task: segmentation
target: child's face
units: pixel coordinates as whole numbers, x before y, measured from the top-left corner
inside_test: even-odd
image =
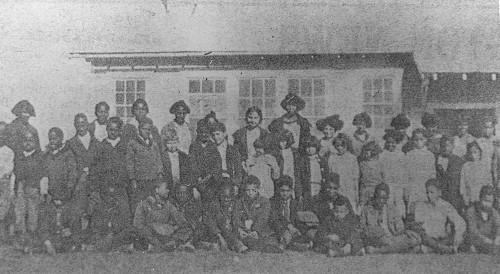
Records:
[[[312,156],[316,154],[317,153],[316,148],[317,147],[308,147],[307,146],[306,151],[309,156]]]
[[[261,119],[258,113],[254,112],[250,112],[246,117],[246,120],[247,124],[250,128],[254,128],[258,126],[260,123]]]
[[[218,145],[224,142],[224,141],[226,137],[226,133],[221,131],[214,131],[212,134],[212,136],[216,144]]]
[[[480,149],[474,146],[472,148],[471,146],[470,153],[471,155],[473,160],[475,161],[479,161],[481,158],[481,153]]]
[[[167,151],[172,153],[177,151],[178,149],[178,143],[180,143],[176,140],[169,140],[165,142],[165,146],[167,150]]]
[[[259,187],[253,184],[252,184],[245,186],[245,193],[248,198],[252,199],[256,198],[259,194]]]
[[[368,160],[372,159],[373,158],[372,155],[372,151],[368,150],[364,150],[363,153],[362,152],[364,158]]]
[[[108,125],[107,129],[108,137],[110,140],[114,140],[121,136],[122,131],[118,124],[116,123],[112,123]]]
[[[75,122],[74,125],[78,135],[83,136],[87,134],[88,130],[88,123],[87,119],[83,117],[79,117]]]
[[[109,110],[105,107],[107,106],[100,105],[102,106],[99,106],[96,112],[97,119],[102,123],[100,124],[102,124],[107,121],[107,120],[109,116]]]
[[[36,149],[36,143],[35,136],[29,133],[27,133],[24,137],[23,144],[23,148],[25,152],[30,152]]]
[[[228,187],[224,189],[223,189],[220,197],[220,201],[222,204],[227,206],[228,205],[232,202],[234,197],[233,193],[233,189]]]
[[[413,142],[415,146],[417,149],[421,149],[424,148],[427,140],[426,139],[423,135],[424,134],[416,134],[413,139]]]
[[[142,138],[147,140],[150,139],[152,129],[152,125],[148,123],[145,123],[140,125],[138,131],[139,129],[139,134],[141,137]]]
[[[427,199],[428,197],[429,202],[434,203],[438,200],[437,199],[441,196],[441,191],[437,188],[434,186],[428,186],[426,189]]]
[[[282,199],[287,200],[291,197],[292,197],[292,189],[287,185],[280,187],[280,195]]]
[[[391,152],[395,151],[397,147],[397,145],[396,141],[392,138],[388,137],[390,138],[387,138],[385,145],[386,150],[390,151]]]
[[[347,150],[347,147],[343,145],[338,144],[334,144],[335,149],[337,150],[337,154],[340,156],[345,154]]]
[[[486,195],[482,197],[480,201],[483,208],[487,209],[491,209],[493,207],[494,201],[494,195]]]
[[[468,130],[469,126],[466,124],[461,124],[459,127],[459,135],[462,136],[466,134],[467,132],[468,134]]]
[[[60,148],[63,142],[63,137],[58,134],[54,131],[50,131],[52,132],[49,132],[49,147],[54,150]]]
[[[493,135],[494,131],[493,123],[491,122],[485,122],[484,125],[484,133],[485,137],[489,138],[490,137]]]
[[[357,130],[362,131],[360,130],[365,130],[366,128],[366,124],[363,122],[362,122],[357,125],[356,126]]]
[[[330,138],[333,137],[336,132],[334,128],[329,125],[326,125],[323,130],[323,132],[326,138]]]
[[[20,112],[19,118],[25,121],[29,121],[27,120],[32,116],[29,114],[29,110],[28,112],[27,107],[23,107]]]
[[[176,195],[176,199],[180,202],[184,202],[188,201],[190,196],[189,194],[189,190],[187,186],[183,185],[181,186],[180,186],[178,190]]]
[[[343,219],[348,215],[349,211],[349,210],[346,205],[341,205],[343,206],[339,206],[335,207],[333,213],[335,218],[341,220]]]
[[[382,207],[387,204],[388,198],[389,200],[389,195],[386,191],[382,190],[381,190],[376,193],[375,194],[375,202],[378,207]]]
[[[183,124],[185,120],[186,114],[187,116],[187,111],[183,106],[179,106],[175,112],[175,120],[179,122],[181,124]]]
[[[136,118],[136,120],[141,120],[145,118],[148,113],[147,109],[145,105],[141,103],[139,103],[136,108],[134,114]]]
[[[454,149],[454,145],[453,142],[447,141],[446,141],[444,145],[443,152],[446,155],[452,155]]]
[[[156,189],[156,193],[160,196],[164,198],[168,198],[170,190],[167,188],[167,184],[165,183],[161,183]]]
[[[325,191],[328,195],[328,196],[332,198],[336,198],[338,196],[339,188],[340,188],[339,184],[333,182],[329,182],[325,189]]]
[[[280,149],[284,150],[285,148],[286,150],[287,142],[285,141],[281,141],[279,142],[280,148]]]

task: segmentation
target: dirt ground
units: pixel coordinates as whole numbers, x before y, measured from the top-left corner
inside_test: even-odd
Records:
[[[200,251],[193,253],[170,253],[152,254],[137,252],[132,254],[116,253],[82,253],[60,254],[53,257],[44,254],[26,255],[5,248],[0,250],[0,273],[406,273],[500,273],[500,258],[485,255],[463,254],[442,256],[438,255],[418,255],[414,254],[400,255],[374,255],[359,257],[329,258],[312,252],[301,253],[293,252],[286,252],[282,254],[273,254],[251,253],[240,255],[233,253],[223,253]]]

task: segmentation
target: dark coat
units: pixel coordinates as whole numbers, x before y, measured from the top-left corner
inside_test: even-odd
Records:
[[[193,183],[193,179],[192,175],[193,169],[192,170],[189,156],[182,152],[183,151],[178,151],[179,157],[180,179],[181,182],[189,184]],[[173,180],[171,168],[172,168],[170,159],[168,156],[168,152],[162,151],[161,157],[162,161],[165,178],[168,182],[173,182]]]
[[[310,159],[308,155],[303,154],[298,156],[297,163],[296,168],[295,166],[297,176],[299,181],[297,181],[301,188],[303,194],[311,192],[311,182],[310,177],[311,179],[310,164]],[[322,179],[328,171],[328,161],[318,156],[321,172]]]
[[[312,205],[312,212],[314,212],[318,218],[320,224],[326,220],[330,217],[333,216],[333,210],[331,206],[330,207],[330,203],[333,203],[333,200],[330,198],[324,193],[320,192],[320,194],[314,198]],[[343,199],[345,203],[348,207],[350,211],[353,211],[351,205],[349,201],[345,196],[338,194],[336,198],[337,199]]]
[[[241,182],[243,176],[243,172],[242,161],[240,155],[238,151],[233,145],[227,144],[226,156],[227,168],[227,172],[230,176],[232,183],[239,186]],[[212,167],[214,169],[210,172],[217,182],[219,182],[223,172],[222,167],[222,159],[216,146],[215,149],[210,149],[206,150],[206,158],[212,160],[216,160]],[[203,164],[207,164],[204,161]]]
[[[47,172],[47,168],[45,162],[45,155],[40,150],[36,150],[33,154],[27,157],[26,158],[22,152],[19,154],[14,166],[14,173],[16,177],[15,189],[16,193],[20,182],[24,182],[23,188],[30,186],[29,187],[37,189],[40,189],[40,180],[44,177],[48,176]]]
[[[81,173],[85,167],[90,168],[95,162],[97,156],[99,145],[99,141],[91,134],[90,144],[88,149],[86,149],[82,142],[76,135],[67,141],[66,144],[71,150],[75,156],[77,167],[78,172]]]
[[[305,233],[307,228],[303,223],[299,221],[298,212],[302,210],[302,206],[297,200],[293,199],[290,200],[290,220],[287,220],[286,216],[284,216],[284,207],[282,199],[278,196],[275,196],[270,199],[271,209],[269,220],[269,226],[280,238],[286,230],[289,224],[292,224],[293,226],[301,231],[301,233]]]
[[[72,199],[74,188],[76,186],[78,178],[78,174],[75,156],[67,144],[61,150],[54,154],[49,151],[45,154],[45,162],[47,169],[49,181],[49,190],[52,195],[54,200],[68,201]]]
[[[239,129],[233,134],[233,138],[234,146],[238,151],[242,160],[243,161],[247,159],[248,159],[247,142],[247,129],[248,128],[244,127],[240,129]],[[269,132],[265,129],[259,126],[260,130],[260,138],[267,139],[269,135]]]
[[[127,189],[129,185],[128,174],[126,164],[125,162],[127,149],[127,142],[122,138],[114,148],[105,138],[99,145],[97,156],[94,165],[90,166],[89,175],[93,190],[106,189],[110,187]]]
[[[240,198],[236,203],[235,208],[233,212],[233,220],[235,229],[241,229],[245,231],[256,231],[259,235],[261,237],[269,236],[273,233],[269,226],[269,222],[270,212],[271,208],[269,200],[261,196],[259,196],[252,201],[250,201],[245,197]],[[252,225],[250,230],[245,225],[245,220],[252,220]]]
[[[300,163],[299,162],[300,155],[297,149],[293,148],[290,149],[292,149],[293,157],[295,181],[296,182],[295,189],[295,197],[301,197],[303,192],[302,187],[301,183],[300,185],[301,180],[301,176],[300,172],[304,170],[299,170]],[[278,165],[280,169],[280,176],[283,175],[284,164],[284,160],[280,150],[273,150],[270,154],[274,157],[276,158]]]
[[[447,201],[452,205],[460,212],[465,206],[462,195],[461,196],[460,192],[461,170],[465,162],[462,158],[456,155],[451,155],[448,159],[448,166],[446,172],[439,164],[436,158],[436,163],[437,179],[443,183],[442,198]]]
[[[305,140],[311,135],[310,132],[310,128],[311,126],[308,120],[297,113],[296,115],[297,119],[297,122],[300,128],[299,139],[299,148],[304,148],[304,140]],[[268,127],[268,128],[271,133],[275,133],[280,131],[284,129],[284,115],[272,121]]]

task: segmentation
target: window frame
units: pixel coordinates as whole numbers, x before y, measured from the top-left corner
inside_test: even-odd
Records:
[[[363,77],[361,82],[362,98],[362,105],[363,111],[369,114],[372,119],[373,123],[372,127],[375,129],[384,129],[389,127],[392,119],[397,113],[398,104],[396,96],[396,91],[395,87],[396,81],[396,77],[392,75],[378,75],[376,76],[371,76]],[[367,81],[370,81],[370,97],[367,97]],[[380,79],[380,89],[377,89],[375,82]],[[389,79],[391,83],[391,87],[389,90],[386,83]],[[380,99],[376,99],[377,90],[380,94]],[[387,92],[390,92],[390,101],[388,98]],[[368,102],[367,98],[372,98]]]
[[[205,101],[210,101],[211,110],[216,112],[218,114],[225,114],[228,105],[227,94],[227,77],[187,77],[188,92],[189,102],[191,110],[190,119],[192,121],[196,121],[205,117],[210,111],[205,111],[206,104],[199,103]],[[210,82],[208,81],[212,81],[211,88],[212,92],[203,92],[204,84]],[[198,81],[198,92],[192,92],[192,84],[194,81]],[[223,87],[222,89],[219,87],[220,92],[216,92],[217,90],[217,83],[223,83]],[[223,102],[222,105],[217,105],[213,106],[215,102]],[[196,100],[196,103],[192,103]]]
[[[122,78],[120,79],[115,79],[115,88],[114,92],[115,96],[114,100],[115,112],[116,116],[124,119],[128,119],[133,117],[132,110],[132,105],[136,100],[141,98],[145,100],[147,91],[146,79],[138,78]],[[133,90],[129,90],[129,83],[133,83]],[[123,83],[120,86],[119,83]],[[141,83],[141,86],[138,84]]]
[[[317,120],[326,117],[327,103],[327,96],[326,87],[327,77],[323,76],[304,76],[300,77],[287,77],[287,89],[288,93],[296,94],[305,101],[306,105],[303,111],[301,111],[301,115],[305,118],[311,120]],[[310,96],[304,95],[303,92],[303,86],[302,82],[308,80],[311,82],[311,87]],[[322,90],[322,94],[316,96],[316,81],[321,81]],[[291,81],[295,81],[293,80],[298,81],[298,94],[293,92],[291,85]],[[315,101],[323,102],[323,108],[319,114],[317,112]],[[305,111],[307,108],[309,104],[311,108],[310,114]]]

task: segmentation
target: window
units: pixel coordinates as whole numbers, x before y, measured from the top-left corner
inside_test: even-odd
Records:
[[[191,125],[195,124],[196,121],[202,118],[211,111],[217,112],[218,117],[221,113],[225,113],[226,107],[226,79],[204,78],[191,78],[189,81],[189,101],[191,109],[191,116],[190,114]]]
[[[288,79],[288,92],[299,96],[304,100],[306,104],[304,110],[301,111],[302,116],[306,118],[310,118],[314,120],[325,117],[325,104],[326,100],[325,95],[325,80],[317,78],[305,78],[301,79]]]
[[[245,117],[247,109],[253,106],[259,107],[263,112],[263,120],[269,120],[275,118],[276,94],[276,79],[271,79],[254,78],[250,79],[239,79],[239,116],[241,125],[245,125]]]
[[[364,111],[368,113],[372,118],[374,128],[385,128],[389,126],[392,118],[395,114],[395,110],[394,87],[393,88],[394,83],[393,78],[388,77],[386,78],[372,78],[363,80],[363,105]]]
[[[145,90],[146,92],[145,80],[118,80],[115,87],[116,97],[115,106],[116,104],[116,116],[122,118],[126,117],[128,118],[133,116],[131,111],[133,102],[138,99],[145,99]]]

